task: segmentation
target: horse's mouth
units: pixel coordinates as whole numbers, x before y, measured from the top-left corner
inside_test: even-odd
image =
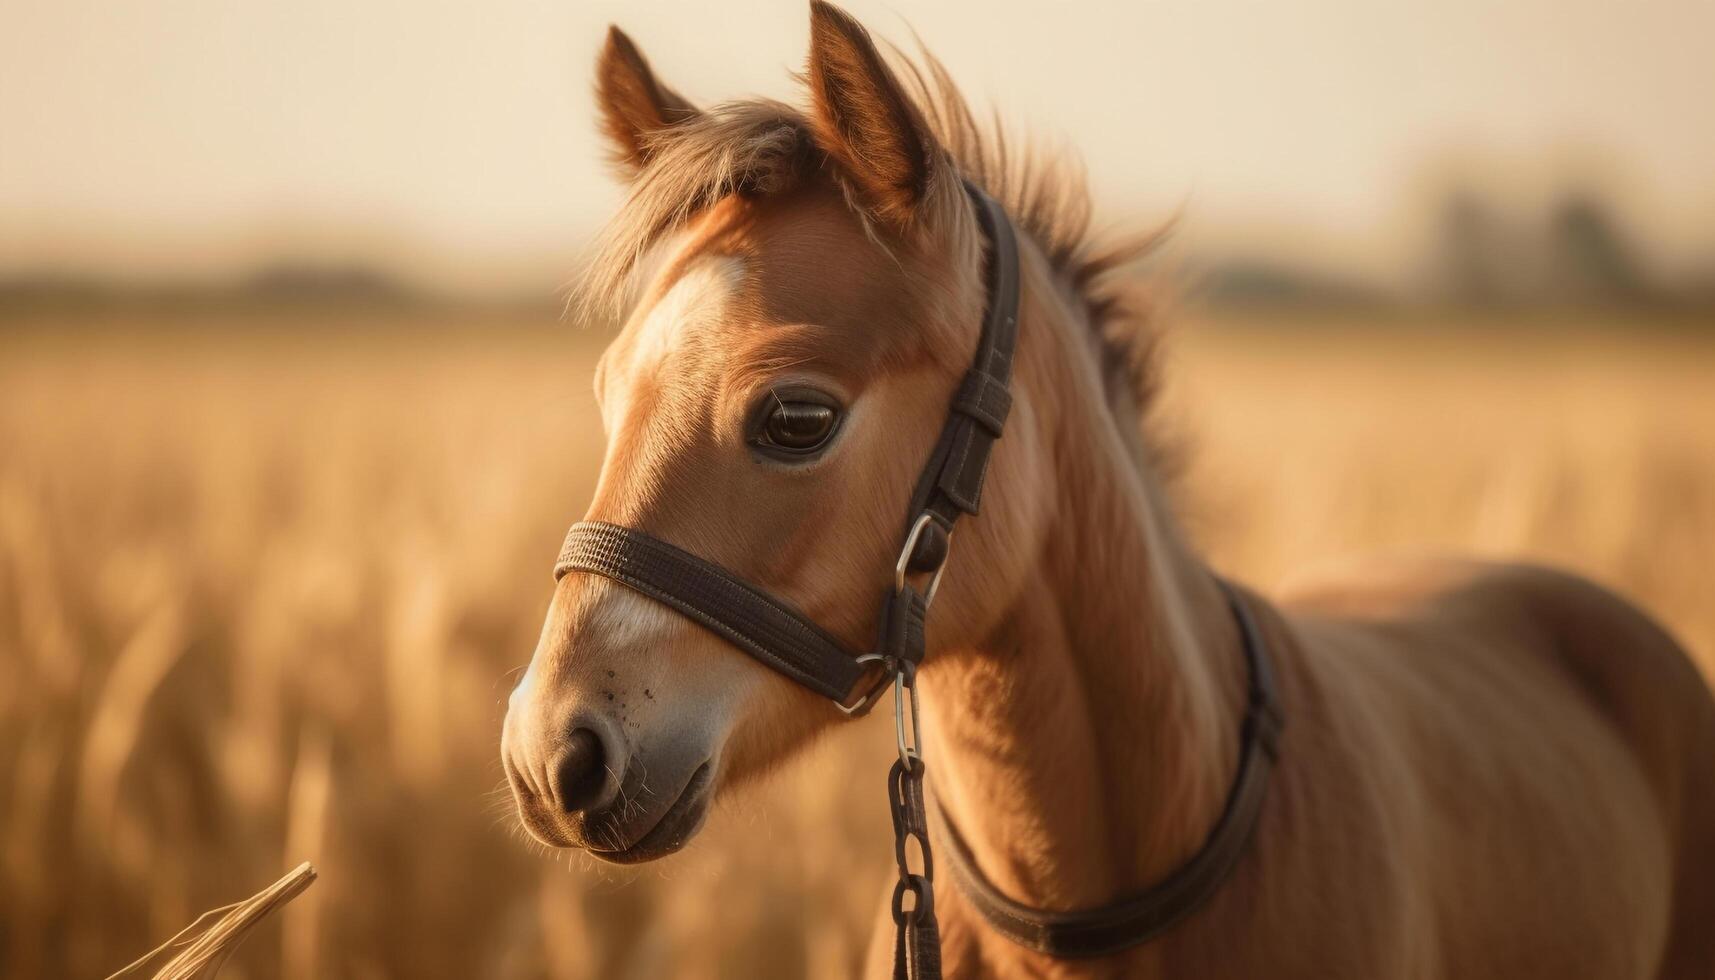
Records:
[[[705,820],[713,794],[709,790],[713,779],[710,762],[704,762],[692,775],[676,800],[646,833],[632,844],[620,849],[587,848],[587,852],[605,861],[618,864],[634,864],[658,859],[680,850],[695,834]]]

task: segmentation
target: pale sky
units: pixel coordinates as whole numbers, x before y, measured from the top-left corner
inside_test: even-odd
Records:
[[[0,0],[0,272],[63,268],[178,276],[240,271],[273,254],[329,259],[381,257],[439,281],[482,288],[551,285],[569,276],[582,242],[620,199],[595,140],[589,78],[606,24],[617,21],[633,35],[664,79],[700,103],[756,93],[797,99],[787,74],[804,60],[808,6],[795,0],[706,3],[622,3],[611,0],[277,0]],[[1619,195],[1629,228],[1668,261],[1708,261],[1715,246],[1715,6],[1711,0],[1477,0],[1310,2],[1206,0],[1093,3],[853,0],[848,7],[878,35],[909,45],[913,27],[978,102],[996,105],[1024,130],[1073,146],[1088,164],[1104,218],[1160,217],[1183,205],[1192,237],[1265,242],[1303,233],[1328,254],[1375,266],[1402,259],[1414,234],[1413,192],[1461,161],[1525,210],[1545,203],[1563,172]]]

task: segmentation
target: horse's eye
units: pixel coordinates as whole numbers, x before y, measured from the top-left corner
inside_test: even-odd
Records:
[[[772,399],[761,429],[761,443],[769,448],[795,454],[807,454],[816,451],[826,443],[834,431],[838,416],[836,409],[826,404],[815,402]]]

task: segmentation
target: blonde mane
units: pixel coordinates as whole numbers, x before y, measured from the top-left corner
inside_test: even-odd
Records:
[[[1110,396],[1125,395],[1131,411],[1149,407],[1156,391],[1157,301],[1139,267],[1170,230],[1170,224],[1125,236],[1099,239],[1092,232],[1092,208],[1082,167],[1074,158],[1027,143],[1016,152],[998,121],[983,127],[942,64],[925,51],[914,61],[895,52],[892,61],[916,108],[937,141],[951,172],[976,184],[1003,204],[1017,227],[1043,251],[1064,288],[1081,304],[1093,334]],[[650,159],[632,181],[628,200],[597,240],[593,258],[574,293],[572,306],[583,318],[606,319],[621,312],[640,261],[650,247],[726,196],[737,194],[767,195],[787,190],[807,174],[834,171],[815,144],[810,122],[802,111],[772,99],[750,99],[717,104],[649,136]],[[964,207],[962,194],[932,194],[924,206]]]

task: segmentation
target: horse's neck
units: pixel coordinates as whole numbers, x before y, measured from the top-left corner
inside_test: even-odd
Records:
[[[1089,907],[1155,883],[1195,852],[1217,819],[1234,771],[1245,667],[1236,629],[1215,579],[1181,540],[1159,486],[1131,454],[1113,416],[1097,396],[1037,413],[1063,465],[1056,475],[1054,520],[1035,563],[1038,570],[988,641],[972,649],[946,651],[925,667],[926,749],[939,804],[967,840],[984,876],[1015,899],[1050,908]],[[1022,384],[1092,383],[1094,372],[1081,324],[1055,321],[1037,306],[1022,331],[1059,331],[1020,348]]]

